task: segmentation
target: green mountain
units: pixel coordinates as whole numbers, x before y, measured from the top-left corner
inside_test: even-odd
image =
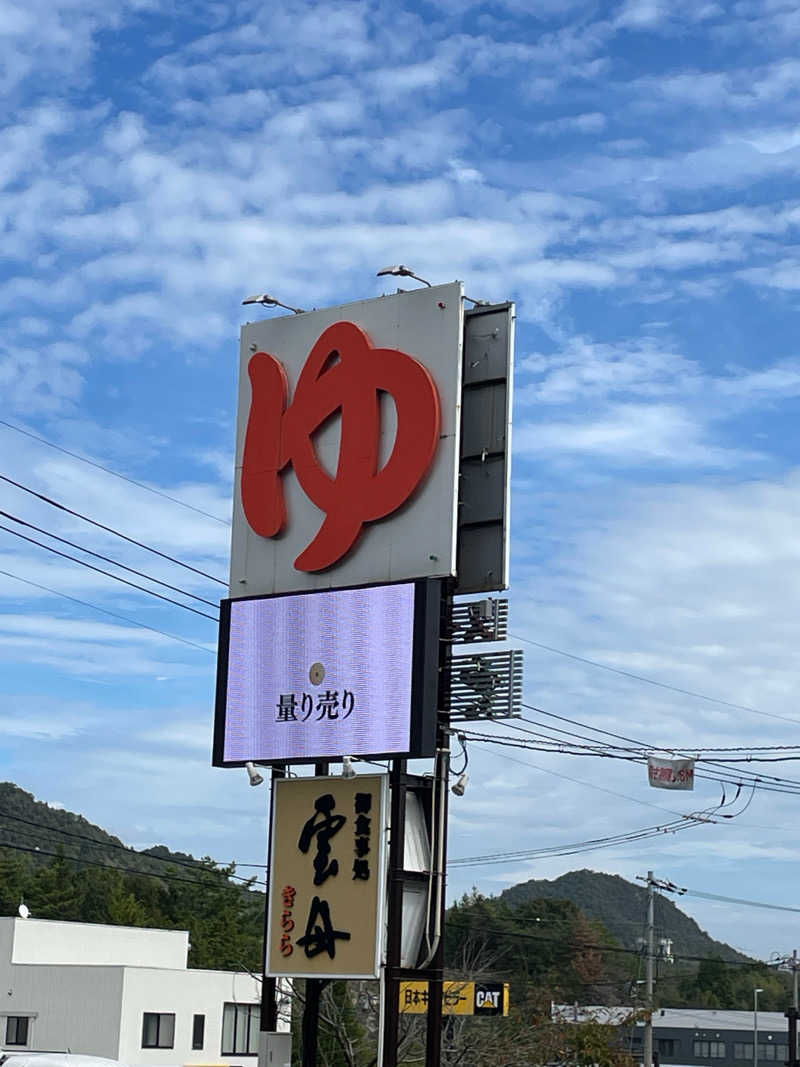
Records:
[[[531,880],[509,888],[499,898],[511,906],[537,899],[570,900],[587,916],[602,923],[614,938],[627,948],[637,948],[637,939],[644,935],[647,903],[646,886],[632,883],[618,876],[585,869],[568,873],[554,880]],[[748,958],[725,943],[717,941],[699,927],[697,923],[683,912],[665,895],[657,893],[655,903],[655,919],[656,939],[672,939],[674,955],[678,958],[717,958],[732,962],[746,962]]]
[[[107,864],[133,872],[164,874],[168,868],[164,861],[176,868],[186,877],[198,877],[197,873],[208,866],[208,861],[198,860],[186,853],[172,852],[161,844],[139,852],[124,845],[122,841],[78,815],[38,800],[12,782],[1,782],[0,787],[0,845],[13,846],[19,853],[31,855],[36,859],[53,858],[50,853],[91,865]]]
[[[264,907],[264,895],[253,890],[249,879],[239,879],[230,867],[219,867],[214,861],[172,851],[161,845],[138,852],[79,815],[45,804],[12,783],[0,783],[0,915],[15,915],[22,900],[36,918],[190,930],[190,967],[257,970],[260,965]]]

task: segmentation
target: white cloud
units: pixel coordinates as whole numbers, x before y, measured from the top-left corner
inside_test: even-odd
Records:
[[[739,272],[738,276],[744,280],[763,286],[779,290],[794,291],[800,288],[800,259],[786,258],[769,266],[748,268]]]
[[[681,408],[663,404],[628,404],[612,404],[603,415],[590,418],[577,416],[565,421],[549,420],[543,423],[524,423],[515,430],[515,447],[523,454],[582,454],[609,459],[624,465],[635,465],[655,461],[678,465],[728,466],[741,457],[704,441],[703,427]]]
[[[725,8],[717,2],[693,3],[689,0],[673,0],[669,3],[664,0],[624,0],[616,16],[615,25],[620,28],[635,31],[668,31],[677,30],[682,24],[702,22],[725,17]]]
[[[589,134],[602,132],[607,123],[606,116],[600,112],[585,112],[580,114],[564,116],[560,118],[545,121],[538,124],[536,128],[537,132],[545,134],[554,134],[573,131]]]

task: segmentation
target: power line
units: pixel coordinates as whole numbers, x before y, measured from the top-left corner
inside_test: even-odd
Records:
[[[99,868],[112,870],[131,875],[155,878],[161,880],[180,882],[192,885],[199,889],[212,890],[223,888],[225,883],[219,883],[216,887],[199,879],[191,879],[172,874],[142,871],[113,864],[104,863],[81,858],[70,858],[59,853],[32,847],[17,845],[4,841],[0,841],[0,849],[8,849],[40,856],[46,856],[77,864]],[[240,889],[247,888],[243,886],[232,886],[229,888]],[[207,873],[211,874],[224,872],[215,872],[207,869]],[[251,884],[265,884],[254,881]]]
[[[444,925],[474,933],[487,934],[516,940],[521,939],[542,943],[565,945],[564,938],[550,937],[527,933],[521,930],[498,926],[494,927],[485,921],[485,916],[481,916],[481,927],[477,931],[472,924],[462,924],[449,917]],[[596,943],[571,941],[570,945],[576,950],[604,952],[626,955],[641,956],[640,950],[627,948],[622,946],[598,944]],[[720,962],[727,966],[741,966],[751,968],[755,965],[769,966],[765,961],[755,960],[721,960],[717,957],[705,957],[673,954],[675,959],[680,962]]]
[[[110,841],[102,842],[88,835],[28,819],[0,809],[0,819],[7,819],[24,824],[44,833],[55,832],[64,836],[80,840],[99,848],[108,848],[125,852],[130,855],[175,866],[181,866],[194,871],[214,870],[204,866],[201,862],[192,862],[175,858],[169,858],[137,850],[116,842]],[[227,874],[226,877],[247,883],[252,880],[233,874]],[[212,872],[222,874],[222,870]],[[30,832],[20,831],[31,836]]]
[[[785,785],[790,788],[775,791],[792,792],[796,791],[794,787],[800,788],[800,781],[747,771],[737,776],[732,771],[728,772],[724,765],[725,760],[704,758],[699,758],[701,762],[713,767],[722,767],[722,771],[715,777],[701,772],[698,776],[720,781],[725,781],[729,784],[737,784],[743,779],[749,783],[756,781],[760,783],[766,783],[761,787],[767,787],[770,781]],[[522,706],[543,715],[622,741],[635,746],[640,750],[640,757],[660,748],[655,746],[642,741],[595,727],[579,721],[562,716],[523,702]],[[687,748],[686,749],[670,748],[669,751],[689,753],[689,758],[698,758],[693,755],[695,750]],[[629,749],[622,749],[618,746],[608,745],[609,749],[617,749],[628,752],[633,751]],[[573,736],[582,736],[575,733]],[[569,731],[559,731],[565,733]]]
[[[184,589],[173,585],[151,575],[131,567],[111,557],[106,556],[36,525],[13,514],[0,509],[0,516],[77,550],[118,567],[121,569],[168,589],[207,605],[213,608],[217,608],[217,603],[208,600]]]
[[[56,444],[41,436],[0,418],[0,425],[46,445],[51,448],[146,491],[170,501],[182,507],[204,516],[222,524],[230,526],[230,522],[215,515],[143,483],[131,478],[86,457]]]
[[[69,595],[7,571],[0,569],[0,575],[4,576],[72,602],[99,612],[116,619],[144,629],[181,643],[204,651],[212,655],[217,655],[214,650],[185,638],[162,630],[126,616],[113,612],[94,604]]]
[[[800,725],[800,720],[714,697],[619,668],[545,644],[519,634],[509,634],[514,638],[530,645],[621,676],[723,706]],[[228,583],[183,561],[87,516],[5,475],[0,475],[0,479],[48,504],[106,531],[164,559],[224,586]],[[215,607],[212,602],[151,577],[49,532],[6,513],[0,512],[12,520],[31,527],[39,532],[84,551],[181,593]],[[528,705],[524,705],[544,714],[550,714]],[[1,420],[0,424],[19,429]],[[620,735],[608,734],[616,737]]]
[[[588,749],[556,738],[549,741],[526,741],[505,735],[492,736],[478,733],[461,732],[467,739],[481,741],[500,746],[568,755],[579,755],[620,760],[642,764],[647,763],[647,752],[614,751],[611,745],[608,750]],[[747,771],[743,773],[727,770],[723,763],[710,760],[695,760],[712,768],[722,766],[722,770],[706,771],[695,770],[695,777],[724,785],[757,787],[766,791],[790,795],[800,795],[800,781]],[[525,733],[531,732],[510,722],[509,727]]]
[[[533,859],[567,855],[574,855],[620,844],[632,843],[653,836],[677,832],[683,829],[700,825],[698,821],[687,816],[671,823],[647,827],[621,834],[564,845],[557,845],[535,849],[510,851],[448,860],[448,866],[459,867],[491,865],[525,861]]]
[[[632,672],[549,645],[518,634],[509,634],[515,639],[520,640],[534,647],[634,680],[725,707],[800,725],[800,720],[729,701]],[[182,561],[82,514],[6,476],[0,475],[0,479],[54,507],[58,508],[127,541],[221,585],[226,586],[227,582]],[[103,471],[214,520],[226,525],[230,523],[214,515],[99,464],[5,420],[0,419],[0,424]]]
[[[87,516],[5,475],[0,475],[0,480],[9,484],[55,508],[80,519],[115,536],[194,573],[226,587],[228,583],[221,579],[184,562],[147,544]]]
[[[508,634],[516,640],[520,640],[534,647],[634,680],[694,698],[717,704],[735,710],[745,711],[754,714],[800,725],[800,720],[728,701],[699,692],[690,690],[622,669],[548,645],[533,640],[518,634]]]
[[[498,757],[571,782],[601,791],[618,798],[624,799],[682,818],[684,814],[674,810],[665,808],[660,805],[644,801],[638,798],[611,790],[593,783],[571,777],[560,772],[553,771],[527,761],[520,760],[503,753],[493,753]],[[480,735],[480,740],[486,740],[490,744],[497,743],[486,735]],[[478,738],[473,736],[473,740]]]
[[[717,902],[728,903],[743,905],[764,909],[789,912],[800,913],[800,908],[755,901],[747,899],[737,898],[717,895],[686,888],[682,890],[684,893]]]
[[[86,568],[109,577],[121,583],[157,598],[215,622],[219,621],[217,617],[208,614],[181,602],[165,596],[113,573],[102,569],[34,539],[20,532],[0,524],[0,529],[63,558],[70,560]]]

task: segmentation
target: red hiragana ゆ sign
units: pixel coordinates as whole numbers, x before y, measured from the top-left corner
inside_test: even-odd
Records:
[[[281,480],[290,463],[303,490],[326,517],[317,533],[295,561],[295,569],[314,573],[341,561],[356,542],[365,524],[387,517],[406,503],[423,481],[434,459],[441,429],[440,399],[434,380],[424,365],[412,356],[397,349],[374,347],[364,330],[350,321],[340,321],[325,329],[308,354],[291,400],[286,370],[275,356],[258,350],[247,365],[253,395],[245,438],[241,480],[242,507],[250,527],[263,538],[274,538],[290,523]],[[341,413],[341,440],[336,472],[332,476],[321,463],[314,445],[314,434],[337,412]],[[385,465],[379,467],[380,393],[386,393],[394,400],[398,428],[391,453]]]

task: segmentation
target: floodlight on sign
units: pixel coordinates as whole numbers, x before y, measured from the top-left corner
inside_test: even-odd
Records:
[[[241,766],[252,760],[260,764],[308,762],[324,759],[342,760],[345,755],[363,757],[428,757],[435,752],[437,668],[441,582],[429,580],[388,585],[226,600],[221,605],[214,749],[214,766]]]

